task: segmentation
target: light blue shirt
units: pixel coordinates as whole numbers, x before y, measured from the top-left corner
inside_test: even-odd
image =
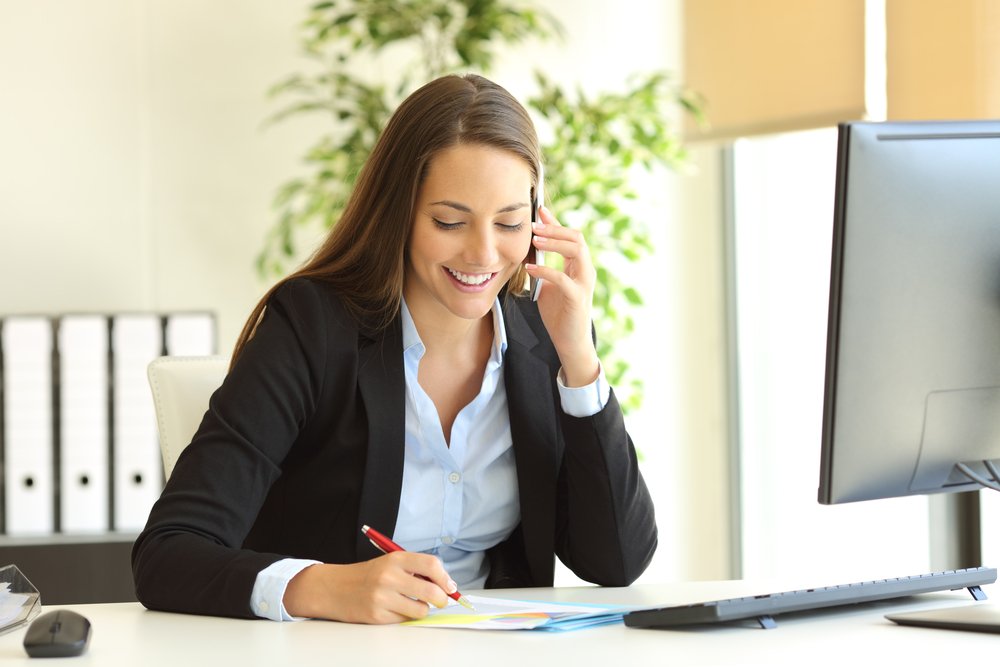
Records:
[[[402,493],[393,538],[404,549],[437,555],[458,587],[469,589],[483,588],[488,574],[485,551],[507,538],[517,525],[520,515],[517,481],[502,364],[508,341],[498,301],[493,308],[493,341],[479,394],[456,414],[451,433],[450,442],[446,442],[436,407],[418,381],[418,371],[425,349],[405,303],[402,309],[403,358],[406,381],[405,449]]]
[[[493,306],[494,338],[480,391],[474,399],[459,411],[452,427],[450,443],[445,441],[437,409],[418,382],[419,364],[425,349],[404,301],[402,308],[403,359],[406,384],[404,468],[397,522],[391,538],[407,550],[437,555],[461,590],[483,588],[488,574],[485,551],[508,537],[520,520],[518,490],[502,364],[508,340],[498,299]],[[259,572],[251,597],[251,609],[256,615],[274,620],[297,620],[285,611],[282,601],[288,582],[303,569],[320,561],[284,558]],[[610,391],[602,369],[596,382],[581,388],[568,388],[557,378],[562,408],[566,413],[580,418],[598,413],[607,403]]]

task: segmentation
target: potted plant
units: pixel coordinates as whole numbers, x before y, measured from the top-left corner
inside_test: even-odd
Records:
[[[418,85],[448,72],[489,72],[498,51],[527,40],[560,38],[564,32],[556,17],[539,9],[500,0],[410,0],[406,2],[381,2],[373,0],[341,0],[314,3],[302,26],[304,51],[316,65],[310,73],[297,73],[276,84],[269,93],[286,104],[270,119],[274,122],[307,113],[325,113],[330,119],[329,131],[318,139],[304,157],[308,173],[285,182],[274,199],[278,216],[256,261],[261,276],[283,274],[299,256],[300,236],[337,223],[358,172],[391,112]],[[545,174],[552,212],[567,224],[579,228],[587,237],[598,272],[594,303],[600,357],[626,411],[641,405],[642,381],[631,373],[621,342],[634,328],[633,312],[643,302],[640,290],[608,268],[618,261],[638,262],[653,250],[648,226],[628,213],[627,202],[637,197],[628,174],[636,169],[676,168],[686,160],[682,142],[668,120],[679,109],[700,118],[699,99],[662,72],[631,78],[624,92],[587,95],[580,89],[567,91],[538,69],[533,74],[538,91],[525,101],[539,126],[545,163],[557,166]],[[359,74],[390,58],[392,74],[369,79]]]

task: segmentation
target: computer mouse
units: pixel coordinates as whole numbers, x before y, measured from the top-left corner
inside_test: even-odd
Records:
[[[54,610],[38,616],[29,626],[22,645],[30,657],[65,657],[81,655],[86,649],[91,635],[91,625],[88,619],[80,614],[70,610]]]

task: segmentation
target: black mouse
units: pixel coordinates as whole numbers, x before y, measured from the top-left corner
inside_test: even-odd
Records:
[[[23,642],[26,651],[30,657],[61,657],[78,656],[86,650],[91,634],[91,624],[87,618],[71,610],[55,610],[40,615],[30,624]]]

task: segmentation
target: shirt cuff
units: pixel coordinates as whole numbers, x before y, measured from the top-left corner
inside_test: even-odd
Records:
[[[288,614],[283,604],[283,597],[288,584],[299,572],[312,565],[321,563],[320,561],[290,558],[277,561],[258,573],[251,596],[251,611],[259,617],[277,621],[289,621],[304,620],[300,617],[294,617]]]
[[[557,383],[563,411],[573,417],[587,417],[592,416],[603,410],[609,400],[610,392],[610,387],[606,379],[603,364],[599,364],[599,374],[596,380],[588,385],[572,388],[566,386],[563,379],[563,372],[561,367],[557,376]]]

